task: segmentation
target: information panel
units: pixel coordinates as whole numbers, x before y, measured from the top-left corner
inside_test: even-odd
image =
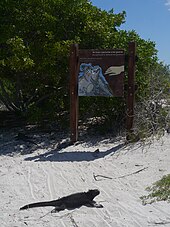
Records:
[[[119,49],[105,50],[97,50],[93,49],[89,50],[84,50],[80,49],[79,52],[79,60],[80,66],[78,76],[78,96],[91,96],[122,97],[124,96],[124,75],[125,55],[124,50]]]

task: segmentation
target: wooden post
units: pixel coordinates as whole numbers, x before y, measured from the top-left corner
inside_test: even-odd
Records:
[[[134,132],[133,131],[134,112],[134,108],[135,94],[135,69],[136,51],[136,43],[134,42],[130,42],[129,45],[128,62],[128,81],[127,98],[127,116],[126,121],[127,137],[128,140],[130,133]]]
[[[75,143],[77,141],[78,137],[78,79],[79,61],[79,55],[78,44],[72,44],[70,50],[70,125],[71,135],[70,137],[71,143]]]

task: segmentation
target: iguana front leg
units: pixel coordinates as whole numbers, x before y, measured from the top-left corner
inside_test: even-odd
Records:
[[[88,207],[102,208],[103,208],[103,205],[99,204],[94,201],[90,201],[86,204],[84,205]]]

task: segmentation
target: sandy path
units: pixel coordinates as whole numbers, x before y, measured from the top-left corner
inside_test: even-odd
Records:
[[[80,144],[63,149],[58,152],[49,150],[37,149],[34,153],[24,155],[18,154],[10,155],[0,155],[0,192],[1,196],[0,213],[0,226],[7,227],[33,226],[40,227],[54,227],[58,226],[65,227],[134,227],[157,226],[170,226],[170,204],[164,202],[160,202],[150,205],[143,206],[139,197],[146,194],[145,188],[155,181],[159,179],[164,175],[170,173],[170,139],[168,134],[162,140],[144,148],[137,144],[131,147],[124,147],[118,146],[122,143],[116,143],[103,141],[93,146],[89,146],[86,144]],[[105,207],[101,209],[83,207],[70,211],[66,210],[59,213],[52,214],[48,213],[52,210],[52,207],[46,208],[38,208],[21,211],[19,211],[19,207],[31,202],[55,199],[69,194],[94,188],[98,188],[101,193],[95,200]],[[94,152],[98,147],[100,151],[96,158]],[[10,144],[9,149],[13,149]],[[96,179],[94,176],[100,175]]]

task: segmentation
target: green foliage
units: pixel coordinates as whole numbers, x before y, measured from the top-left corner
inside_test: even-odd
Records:
[[[148,196],[145,196],[141,197],[142,201],[144,205],[152,203],[158,201],[166,201],[170,202],[170,174],[169,174],[165,176],[164,175],[162,179],[154,183],[153,186],[147,188],[146,190],[150,192]]]
[[[135,122],[134,127],[137,133],[140,138],[147,138],[151,136],[151,135],[155,136],[156,135],[160,136],[164,134],[165,129],[168,129],[170,124],[170,114],[169,110],[170,100],[170,72],[169,67],[165,65],[165,66],[161,63],[155,63],[153,69],[152,65],[149,71],[149,68],[147,73],[148,77],[146,86],[143,92],[139,92],[138,97],[135,108]]]
[[[124,31],[119,29],[120,25],[125,22],[126,12],[122,12],[115,14],[113,9],[108,12],[100,9],[92,5],[90,1],[86,0],[14,0],[1,0],[0,5],[0,20],[1,18],[0,31],[1,35],[0,40],[0,51],[1,55],[0,64],[0,101],[5,104],[8,109],[21,114],[25,116],[29,115],[30,119],[49,118],[54,118],[61,115],[62,111],[69,111],[69,96],[68,92],[69,82],[69,74],[68,65],[70,44],[74,43],[78,43],[81,48],[123,48],[127,51],[129,41],[136,41],[137,45],[137,54],[139,58],[136,68],[136,82],[138,86],[137,99],[140,101],[144,96],[149,96],[150,82],[150,70],[152,71],[158,63],[157,54],[154,42],[144,40],[134,31]],[[125,117],[125,99],[108,98],[108,99],[97,97],[93,98],[87,97],[81,100],[80,113],[88,117],[89,107],[95,103],[95,108],[90,110],[90,116],[104,116],[106,120],[112,119],[124,121]]]
[[[31,68],[34,64],[33,60],[30,58],[30,54],[29,47],[26,47],[24,44],[24,43],[23,39],[20,38],[16,36],[16,37],[7,40],[7,42],[6,42],[9,47],[11,54],[5,59],[1,60],[1,63],[3,67],[5,66],[10,68],[12,70],[16,72],[20,72],[28,68]]]

